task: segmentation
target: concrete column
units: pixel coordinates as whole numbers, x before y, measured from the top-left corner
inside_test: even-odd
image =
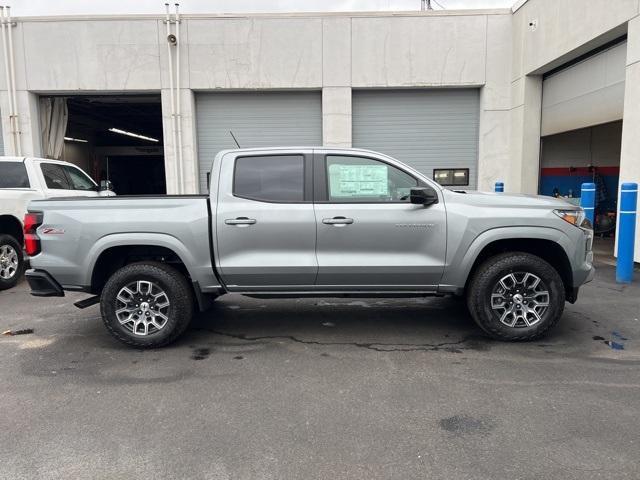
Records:
[[[347,18],[328,18],[322,19],[323,39],[322,81],[323,85],[322,98],[322,112],[323,142],[325,146],[352,147],[352,117],[351,86],[351,20]]]
[[[539,181],[540,130],[542,91],[542,76],[523,76],[512,82],[512,107],[510,112],[511,118],[510,145],[511,150],[508,179],[505,180],[505,191],[522,193],[537,194]]]
[[[322,93],[322,114],[323,146],[344,147],[351,147],[352,143],[352,108],[351,87],[324,87]]]
[[[42,156],[39,114],[39,95],[23,90],[16,91],[20,138],[20,142],[23,156],[33,156],[38,157]],[[5,155],[15,155],[9,118],[9,93],[5,90],[0,92],[0,111],[2,114],[2,129]]]
[[[165,175],[168,194],[193,194],[199,192],[195,116],[195,100],[193,91],[189,89],[181,89],[181,110],[182,144],[182,163],[179,169],[177,154],[174,150],[174,142],[177,146],[177,129],[174,136],[171,121],[171,116],[170,89],[162,89],[161,94],[164,148]]]
[[[485,84],[480,93],[479,157],[478,162],[478,190],[492,191],[496,181],[508,182],[505,166],[510,164],[509,132],[510,128],[510,85],[512,45],[511,38],[511,18],[507,15],[488,15],[487,20],[487,46]]]
[[[640,17],[636,17],[628,23],[627,53],[623,121],[620,168],[620,182],[635,182],[640,183]],[[634,258],[635,262],[640,262],[640,215],[636,227]]]

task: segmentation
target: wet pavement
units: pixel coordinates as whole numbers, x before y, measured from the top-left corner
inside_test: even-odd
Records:
[[[448,298],[259,300],[230,295],[220,298],[212,310],[198,316],[184,338],[168,348],[146,351],[131,349],[113,340],[102,325],[97,305],[81,311],[71,305],[83,295],[47,299],[30,297],[26,283],[0,294],[0,330],[35,329],[30,335],[0,336],[0,478],[143,478],[252,479],[317,478],[410,479],[414,478],[525,479],[639,478],[640,458],[640,280],[628,287],[615,284],[613,267],[600,265],[595,281],[583,288],[577,305],[568,305],[559,326],[542,340],[519,345],[488,340],[469,318],[461,302]]]

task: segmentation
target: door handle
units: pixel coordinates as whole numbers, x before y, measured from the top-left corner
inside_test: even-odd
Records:
[[[238,217],[235,219],[227,219],[225,220],[225,224],[230,225],[252,225],[257,223],[256,219],[251,219],[247,217]]]
[[[324,224],[333,225],[344,225],[353,224],[354,220],[352,218],[348,218],[339,216],[338,217],[328,218],[323,219],[322,221]]]

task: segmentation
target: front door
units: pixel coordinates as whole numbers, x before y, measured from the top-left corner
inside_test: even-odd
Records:
[[[346,286],[353,290],[432,290],[437,287],[444,269],[446,241],[446,227],[445,208],[440,195],[440,202],[429,206],[409,204],[409,188],[425,184],[421,180],[384,160],[369,157],[322,154],[315,157],[317,252],[319,270],[315,288],[330,290],[332,286]]]
[[[317,274],[315,217],[312,200],[312,159],[310,154],[246,155],[235,158],[223,157],[219,176],[218,199],[216,216],[217,258],[221,276],[230,291],[281,290],[312,288]]]

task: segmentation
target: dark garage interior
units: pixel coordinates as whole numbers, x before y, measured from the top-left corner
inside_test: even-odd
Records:
[[[159,94],[115,95],[81,95],[64,97],[68,114],[64,145],[60,159],[71,162],[81,167],[98,182],[109,179],[112,183],[114,191],[119,195],[160,194],[166,193],[161,102]]]

